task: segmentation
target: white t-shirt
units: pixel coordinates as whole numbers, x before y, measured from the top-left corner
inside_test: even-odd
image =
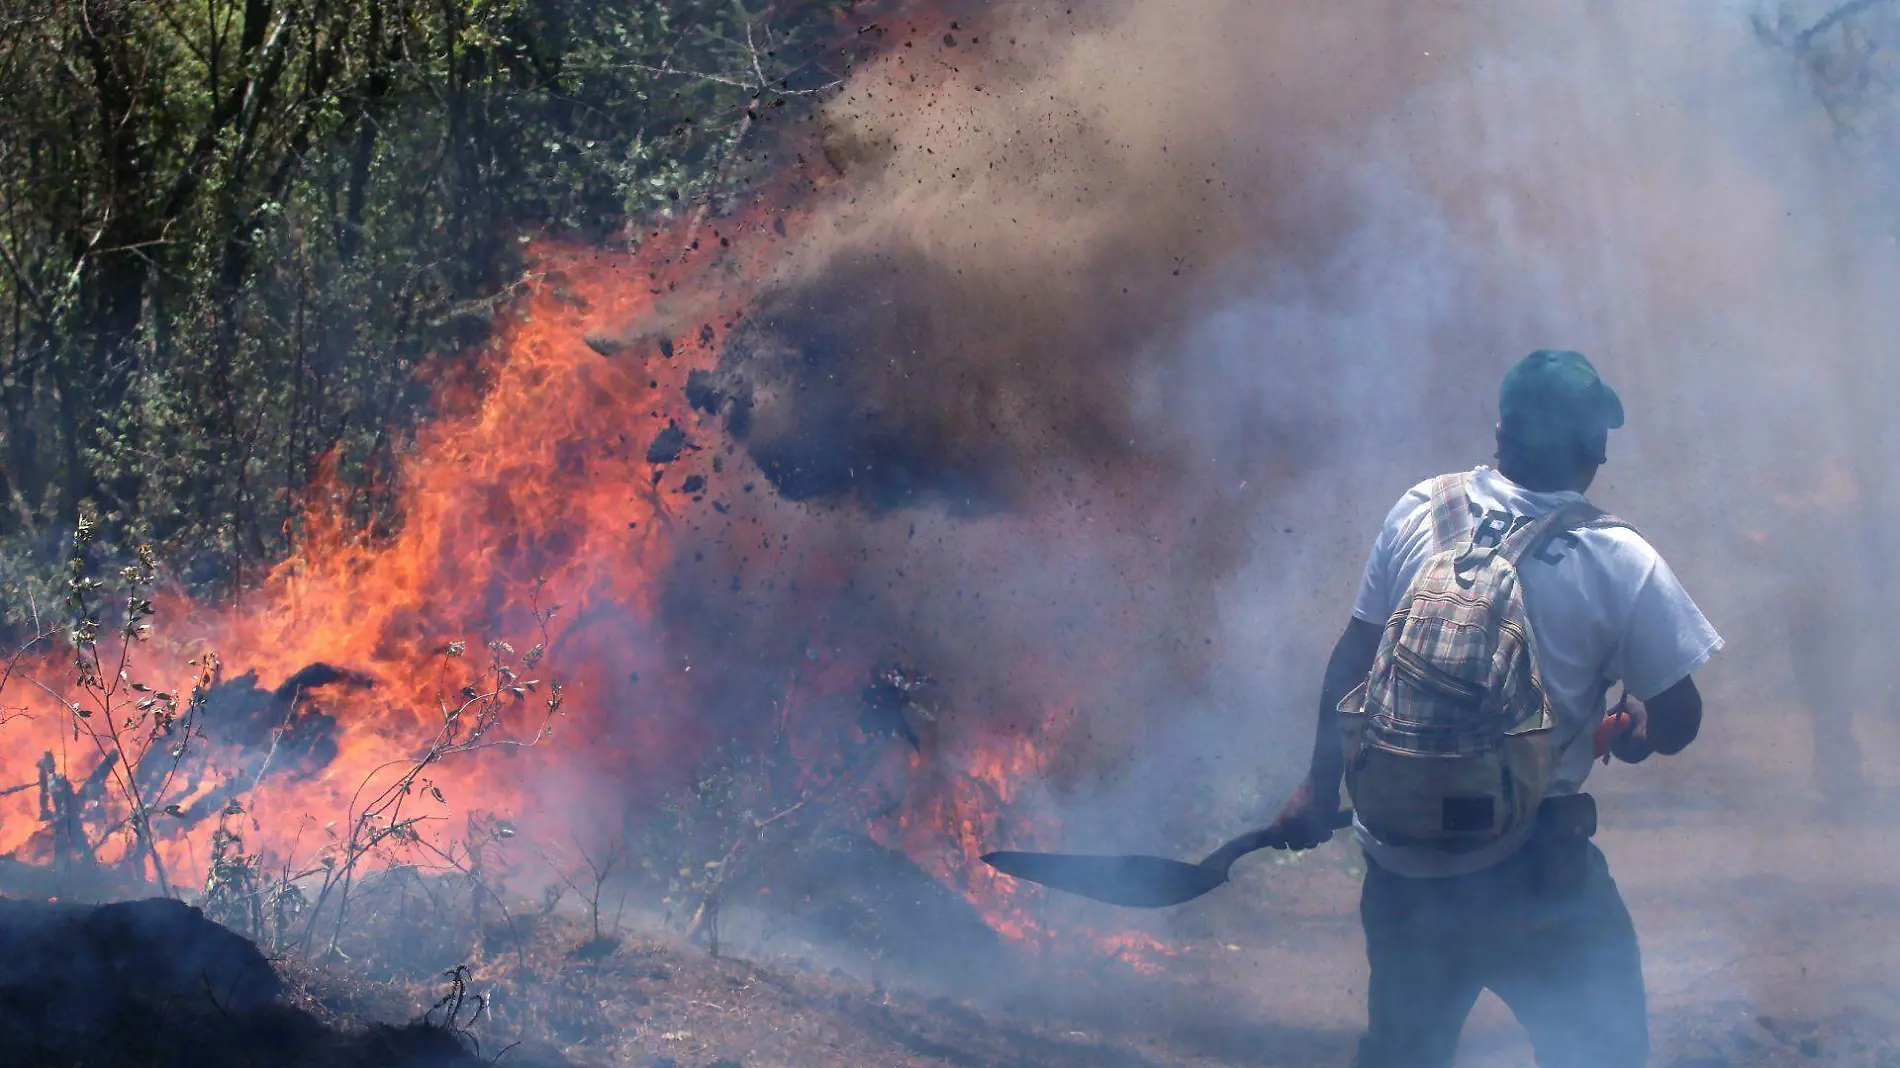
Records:
[[[1552,539],[1545,549],[1520,560],[1520,574],[1545,689],[1557,718],[1555,744],[1562,749],[1552,795],[1577,793],[1593,765],[1591,736],[1607,711],[1607,692],[1619,681],[1636,700],[1650,700],[1691,674],[1722,648],[1723,642],[1655,549],[1632,529],[1613,527],[1577,530]],[[1446,546],[1437,545],[1430,520],[1430,479],[1412,488],[1390,512],[1368,559],[1353,610],[1354,617],[1383,627],[1403,599],[1426,559]],[[1534,492],[1525,489],[1481,465],[1465,481],[1480,546],[1508,532],[1515,523],[1539,517],[1564,503],[1585,499],[1578,492]],[[1529,830],[1472,853],[1454,855],[1431,849],[1386,846],[1356,824],[1357,837],[1372,859],[1397,874],[1419,877],[1458,875],[1492,866],[1521,845]]]

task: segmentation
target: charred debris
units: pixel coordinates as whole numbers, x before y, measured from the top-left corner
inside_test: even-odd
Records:
[[[935,721],[934,711],[918,699],[918,695],[936,683],[934,677],[912,668],[897,664],[881,664],[873,669],[871,681],[861,692],[859,726],[867,736],[887,735],[902,738],[915,751],[921,751],[922,743],[912,720]]]

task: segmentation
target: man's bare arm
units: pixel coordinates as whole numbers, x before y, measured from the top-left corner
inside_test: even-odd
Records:
[[[1279,848],[1306,849],[1325,841],[1332,835],[1330,820],[1339,807],[1344,764],[1337,708],[1344,696],[1368,677],[1384,628],[1353,617],[1335,645],[1324,674],[1308,776],[1269,828],[1277,836]]]

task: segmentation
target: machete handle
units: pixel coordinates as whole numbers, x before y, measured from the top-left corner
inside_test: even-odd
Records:
[[[1620,705],[1602,719],[1593,732],[1593,758],[1608,763],[1615,742],[1634,726],[1634,716]]]
[[[1245,833],[1224,844],[1200,862],[1201,866],[1213,869],[1225,876],[1234,862],[1243,856],[1262,849],[1275,847],[1277,837],[1271,833],[1271,828],[1263,828]],[[1350,827],[1354,821],[1354,812],[1350,809],[1339,809],[1322,825],[1329,834]]]

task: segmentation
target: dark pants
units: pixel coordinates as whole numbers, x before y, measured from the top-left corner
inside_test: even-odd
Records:
[[[1635,929],[1599,848],[1582,841],[1581,875],[1565,892],[1549,893],[1540,884],[1541,852],[1534,843],[1490,870],[1448,879],[1410,879],[1369,864],[1360,904],[1371,969],[1367,1030],[1354,1063],[1360,1068],[1442,1068],[1451,1064],[1462,1026],[1481,991],[1488,988],[1506,1003],[1529,1033],[1541,1068],[1640,1068],[1647,1060],[1649,1040],[1646,1000]]]

